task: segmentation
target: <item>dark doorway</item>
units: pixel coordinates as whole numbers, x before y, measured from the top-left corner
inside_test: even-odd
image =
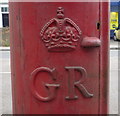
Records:
[[[9,14],[2,14],[3,27],[9,27]]]

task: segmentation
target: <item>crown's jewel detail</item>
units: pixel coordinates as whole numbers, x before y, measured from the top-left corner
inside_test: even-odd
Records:
[[[57,12],[57,18],[54,18],[49,21],[43,28],[41,32],[41,35],[42,39],[44,42],[49,51],[70,51],[75,49],[77,45],[77,43],[79,39],[81,34],[81,30],[79,28],[72,20],[68,18],[64,18],[64,9],[62,7],[58,7]]]

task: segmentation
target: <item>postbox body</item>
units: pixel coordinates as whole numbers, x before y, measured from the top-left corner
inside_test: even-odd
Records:
[[[13,101],[13,113],[18,114],[106,114],[108,107],[108,66],[108,47],[109,43],[108,38],[108,3],[106,2],[102,3],[98,2],[10,2],[10,19],[11,41],[11,63],[12,79]]]

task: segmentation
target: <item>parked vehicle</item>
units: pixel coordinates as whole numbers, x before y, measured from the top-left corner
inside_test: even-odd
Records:
[[[113,36],[114,41],[119,40],[120,40],[120,23],[118,27],[118,28],[115,29],[114,34],[114,38]]]

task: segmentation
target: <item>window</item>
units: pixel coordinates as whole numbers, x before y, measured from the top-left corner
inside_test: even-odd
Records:
[[[8,7],[1,7],[1,12],[9,12]]]
[[[4,8],[2,6],[1,11],[2,12],[4,12]]]

